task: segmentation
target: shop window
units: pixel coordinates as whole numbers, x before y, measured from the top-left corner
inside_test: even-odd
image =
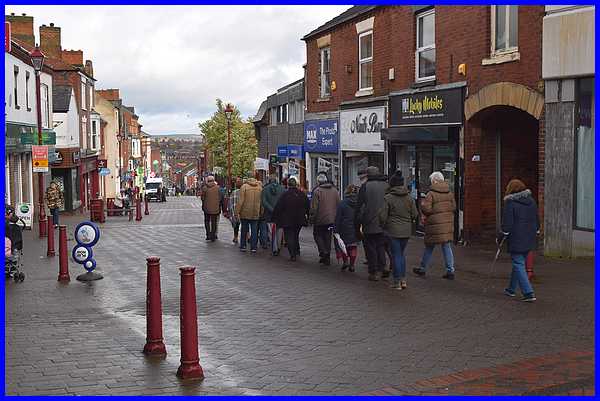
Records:
[[[576,176],[575,195],[575,227],[580,229],[591,230],[595,229],[594,221],[595,215],[595,156],[594,152],[595,146],[594,119],[595,119],[594,110],[595,103],[594,92],[594,78],[586,78],[578,81],[577,100],[577,112],[576,119],[577,123],[575,135],[575,172]]]
[[[435,80],[436,57],[435,40],[435,10],[433,9],[417,15],[417,35],[416,58],[416,80],[419,81]]]
[[[15,109],[20,109],[20,107],[18,103],[18,86],[19,72],[19,68],[18,66],[14,66],[14,92],[13,97],[14,95],[14,101]]]
[[[518,36],[518,6],[514,5],[499,5],[495,6],[491,6],[492,28],[491,26],[492,38],[492,56],[502,53],[514,52],[518,50],[518,44],[517,40]]]
[[[373,31],[369,31],[359,35],[359,90],[367,90],[373,88]]]
[[[320,50],[320,98],[328,98],[331,94],[330,60],[331,52],[330,47],[327,47]]]

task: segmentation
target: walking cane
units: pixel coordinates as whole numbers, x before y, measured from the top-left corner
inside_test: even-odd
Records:
[[[500,255],[503,243],[507,236],[503,236],[502,240],[498,243],[498,245],[496,253],[493,261],[491,264],[490,269],[484,289],[483,293],[485,294],[490,284],[492,275],[494,271],[495,265]]]

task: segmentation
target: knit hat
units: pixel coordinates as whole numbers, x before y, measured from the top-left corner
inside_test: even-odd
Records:
[[[376,176],[379,175],[379,171],[378,167],[374,166],[370,166],[368,167],[367,168],[367,176],[370,177]]]
[[[505,195],[509,195],[515,193],[521,192],[528,188],[526,186],[521,180],[517,179],[514,179],[510,180],[506,188],[506,190]]]
[[[401,170],[397,170],[390,178],[389,180],[389,184],[391,187],[400,186],[404,186],[404,178]]]

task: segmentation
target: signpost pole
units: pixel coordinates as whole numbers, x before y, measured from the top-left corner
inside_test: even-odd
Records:
[[[39,195],[38,199],[39,207],[39,237],[42,238],[47,236],[46,227],[46,219],[44,203],[44,172],[38,172],[38,189]],[[36,70],[35,72],[36,84],[37,117],[38,139],[38,145],[43,145],[42,132],[41,98],[40,91],[41,84],[40,83],[40,72]]]

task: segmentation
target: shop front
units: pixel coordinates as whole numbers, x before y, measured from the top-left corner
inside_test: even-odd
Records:
[[[51,165],[52,180],[56,182],[63,192],[64,202],[63,207],[59,210],[68,212],[72,212],[81,207],[80,189],[80,179],[78,171],[80,166],[80,157],[79,148],[61,148],[55,150],[55,160]]]
[[[456,198],[456,202],[459,207],[455,221],[455,234],[458,239],[462,226],[462,171],[461,166],[462,154],[460,145],[463,128],[464,85],[453,84],[425,90],[408,90],[390,94],[389,101],[390,124],[388,128],[382,130],[382,138],[385,139],[388,152],[388,168],[389,172],[400,170],[405,178],[405,184],[420,208],[420,201],[430,189],[429,176],[435,171],[442,172]],[[419,232],[423,227],[416,227]]]
[[[97,166],[97,155],[93,155],[81,160],[80,169],[80,192],[81,204],[84,205],[84,209],[89,209],[90,201],[99,197],[100,195],[99,176]]]
[[[351,184],[360,186],[360,175],[365,172],[368,166],[378,167],[381,173],[385,173],[385,143],[381,138],[381,132],[386,126],[386,106],[382,106],[348,109],[340,111],[340,143],[342,175],[342,189]]]
[[[339,124],[338,119],[323,119],[319,120],[309,120],[304,122],[304,149],[306,156],[307,188],[311,190],[318,185],[316,179],[318,173],[325,172],[334,185],[340,187],[340,174],[338,154],[339,152]]]
[[[280,182],[286,178],[295,177],[299,180],[299,184],[304,188],[306,185],[304,155],[303,146],[296,144],[288,144],[284,145],[278,145],[277,150],[277,162],[274,166],[276,170],[273,172],[277,175]]]

